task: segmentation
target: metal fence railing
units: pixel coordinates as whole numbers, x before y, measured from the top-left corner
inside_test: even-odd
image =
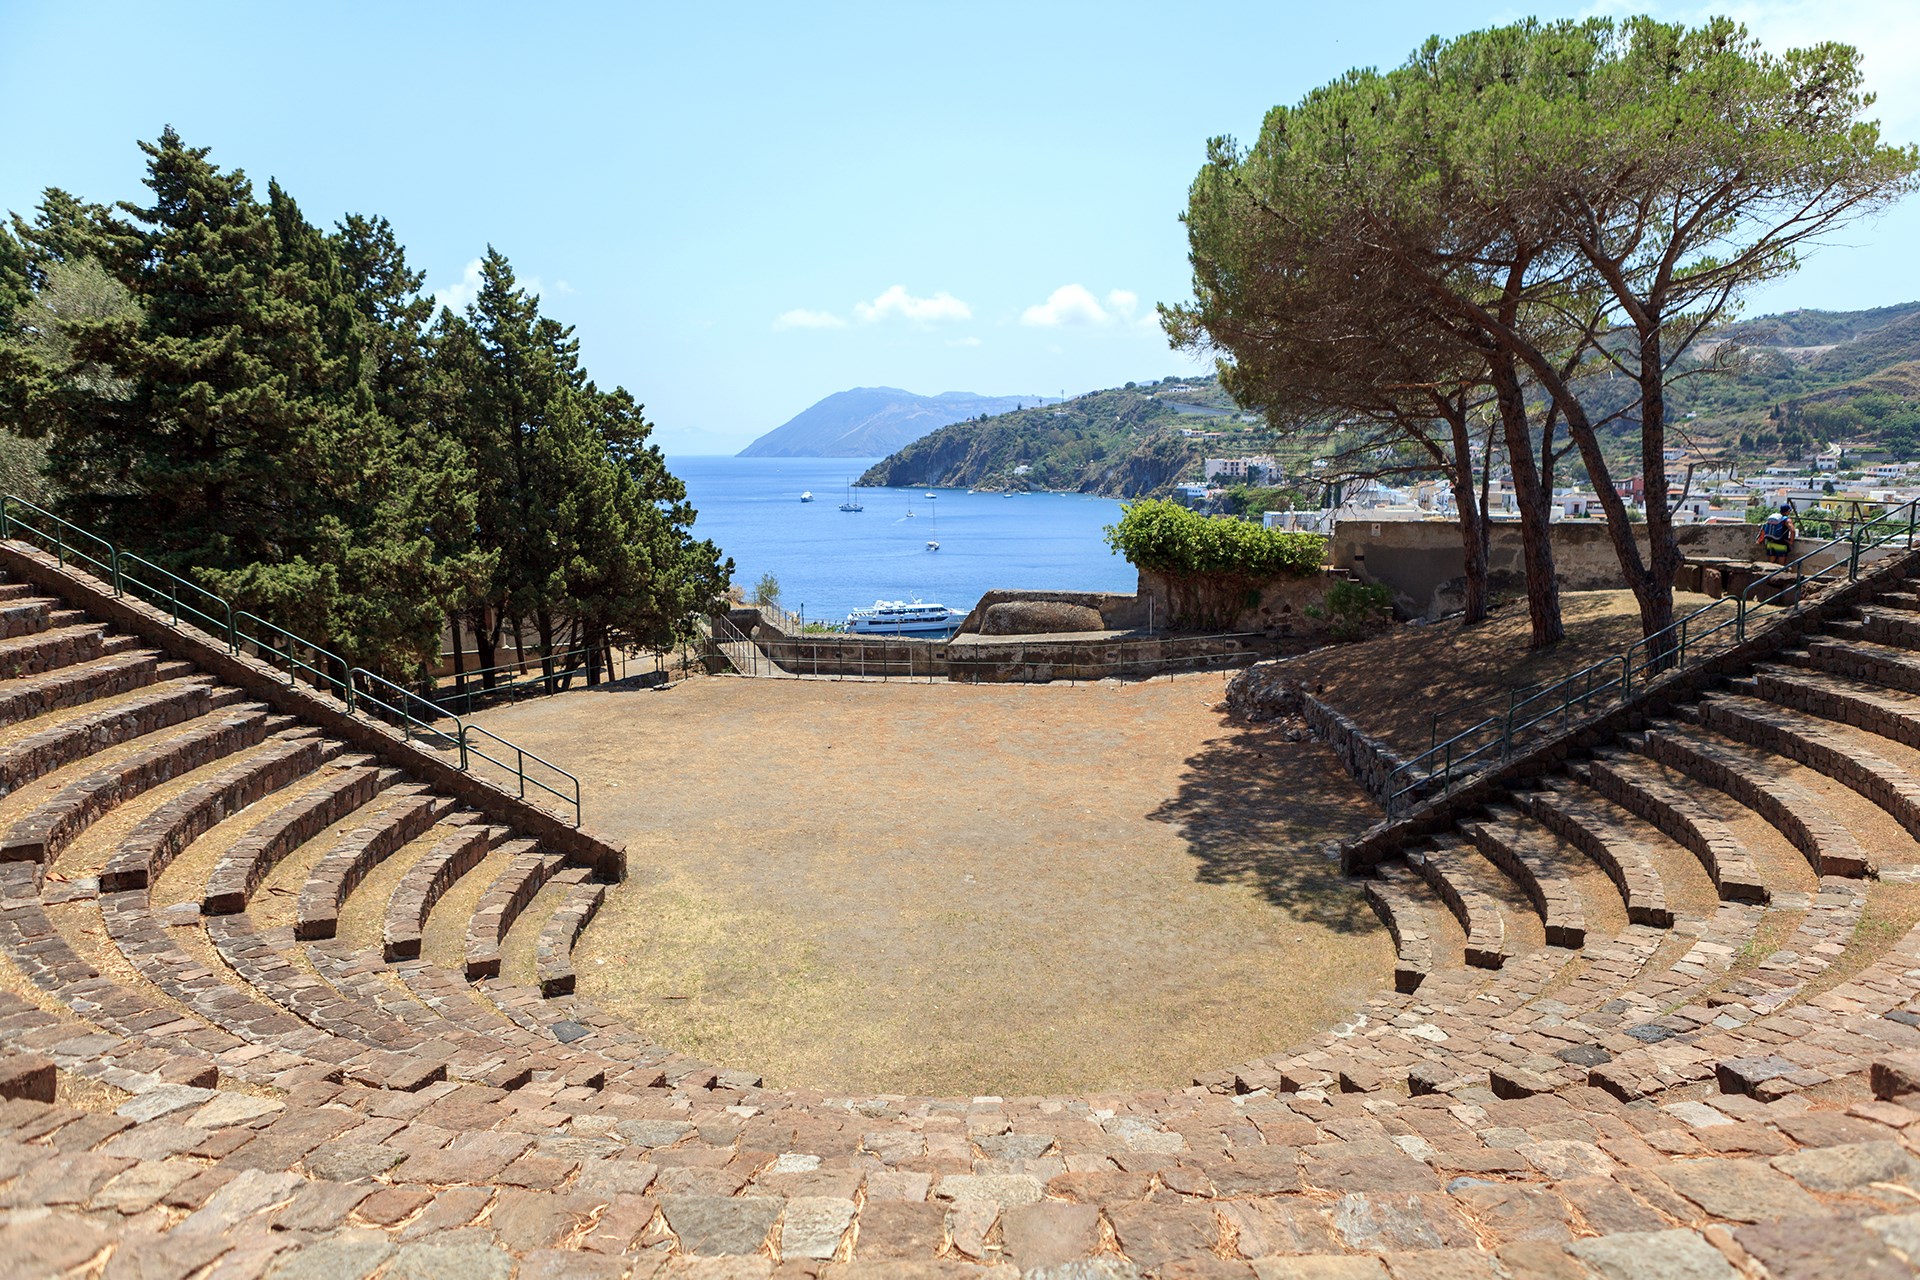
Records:
[[[1900,542],[1911,552],[1920,518],[1920,500],[1890,510],[1751,581],[1738,592],[1722,596],[1654,634],[1634,641],[1625,651],[1549,683],[1511,691],[1504,712],[1487,717],[1399,766],[1388,776],[1385,805],[1389,819],[1401,815],[1421,800],[1441,793],[1483,771],[1511,760],[1517,748],[1569,727],[1578,719],[1626,701],[1651,681],[1690,663],[1704,660],[1745,641],[1753,624],[1794,615],[1827,589],[1858,578],[1864,556]],[[1809,570],[1808,562],[1842,549],[1829,564]]]
[[[582,794],[579,779],[570,772],[455,715],[430,700],[374,672],[355,667],[331,651],[253,613],[237,609],[214,592],[115,545],[95,533],[13,495],[0,495],[0,538],[21,540],[52,554],[63,567],[74,567],[102,581],[116,597],[130,596],[167,614],[173,626],[191,625],[235,655],[252,658],[281,673],[290,685],[304,684],[343,703],[348,714],[375,720],[399,730],[405,738],[452,754],[460,769],[469,770],[475,758],[508,772],[524,799],[529,788],[558,802],[580,826]]]

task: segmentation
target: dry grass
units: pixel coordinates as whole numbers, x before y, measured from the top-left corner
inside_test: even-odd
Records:
[[[1003,1094],[1184,1085],[1193,1074],[1273,1051],[1308,1036],[1382,987],[1391,961],[1391,942],[1321,848],[1378,816],[1323,747],[1225,724],[1215,675],[1139,684],[1010,687],[706,680],[654,692],[576,693],[485,714],[486,724],[582,772],[593,826],[627,842],[630,872],[584,938],[577,959],[582,994],[676,1047],[764,1072],[770,1083],[842,1091]]]
[[[1428,626],[1395,628],[1389,634],[1360,644],[1323,648],[1292,660],[1298,674],[1339,709],[1404,752],[1425,751],[1434,737],[1434,713],[1440,713],[1439,736],[1444,738],[1503,708],[1509,690],[1549,682],[1621,652],[1641,635],[1637,607],[1630,591],[1567,592],[1561,599],[1566,638],[1551,650],[1529,653],[1530,627],[1525,600],[1504,603],[1482,625],[1464,629],[1456,619]],[[1679,592],[1674,603],[1678,615],[1707,603],[1707,597]]]

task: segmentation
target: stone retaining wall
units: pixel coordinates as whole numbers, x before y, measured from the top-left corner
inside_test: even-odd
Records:
[[[1348,772],[1378,803],[1384,804],[1392,773],[1406,761],[1388,745],[1366,733],[1357,723],[1318,697],[1303,690],[1300,694],[1302,716],[1315,736],[1329,745]]]

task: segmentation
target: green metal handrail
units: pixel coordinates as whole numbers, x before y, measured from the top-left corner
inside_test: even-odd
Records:
[[[1845,537],[1837,537],[1746,584],[1736,595],[1724,596],[1688,614],[1658,632],[1634,641],[1625,651],[1551,683],[1511,691],[1506,714],[1486,718],[1397,766],[1388,774],[1384,806],[1390,819],[1420,796],[1450,787],[1471,771],[1511,760],[1517,741],[1534,728],[1557,719],[1564,728],[1617,690],[1617,702],[1629,700],[1636,685],[1685,663],[1690,650],[1697,656],[1703,642],[1732,628],[1736,645],[1746,640],[1748,619],[1756,607],[1776,606],[1790,594],[1793,600],[1783,611],[1796,614],[1806,604],[1806,586],[1844,567],[1846,581],[1858,580],[1862,555],[1902,539],[1912,551],[1920,525],[1920,499],[1856,524]],[[1847,546],[1846,556],[1810,574],[1802,568],[1807,561]],[[1702,629],[1709,615],[1724,609],[1731,614]],[[1756,597],[1756,589],[1784,578],[1766,597]],[[1884,527],[1878,536],[1868,537],[1876,527]]]
[[[578,776],[490,731],[466,723],[431,701],[376,673],[351,666],[344,658],[251,612],[235,610],[230,602],[204,587],[118,547],[105,538],[16,496],[0,494],[0,537],[35,542],[52,552],[62,567],[75,560],[108,585],[116,598],[130,595],[166,612],[173,627],[189,621],[238,657],[250,654],[270,667],[282,667],[290,687],[305,682],[339,699],[349,715],[367,715],[397,724],[408,742],[417,737],[431,745],[456,751],[459,769],[467,771],[474,755],[515,774],[522,799],[529,784],[571,806],[573,826],[581,824],[582,790]],[[481,734],[514,755],[513,764],[469,747],[469,731]],[[529,760],[549,771],[570,793],[525,772]],[[408,709],[414,703],[430,712],[425,719]],[[438,721],[453,720],[452,732],[439,728]]]

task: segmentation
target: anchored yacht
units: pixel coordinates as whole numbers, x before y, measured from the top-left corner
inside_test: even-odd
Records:
[[[870,608],[853,610],[847,617],[848,631],[858,634],[943,634],[953,629],[966,616],[937,603],[926,603],[916,600],[911,602],[895,601],[878,601]]]

